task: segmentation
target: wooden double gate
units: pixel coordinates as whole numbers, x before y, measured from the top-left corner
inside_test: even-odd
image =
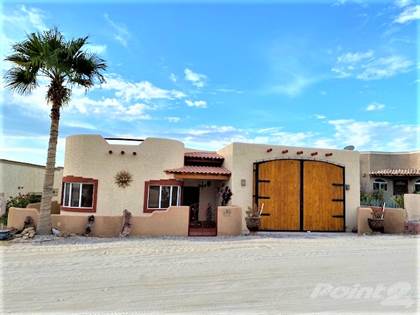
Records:
[[[344,167],[326,162],[307,160],[274,160],[254,163],[254,200],[259,210],[264,204],[261,230],[292,231],[345,231],[345,196]]]

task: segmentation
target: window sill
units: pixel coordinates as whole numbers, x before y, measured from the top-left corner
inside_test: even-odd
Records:
[[[75,212],[90,213],[95,213],[96,211],[95,209],[91,208],[82,208],[68,207],[64,207],[62,205],[60,209],[63,211]]]
[[[157,211],[167,211],[165,210],[169,209],[169,207],[167,208],[158,208],[144,209],[144,213],[151,213]]]

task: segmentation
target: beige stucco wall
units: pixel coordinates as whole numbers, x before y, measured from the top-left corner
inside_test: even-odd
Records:
[[[408,220],[420,220],[420,194],[405,194],[404,197],[404,206],[407,211],[407,216]]]
[[[96,215],[120,215],[125,208],[135,215],[143,214],[144,185],[145,181],[172,178],[174,177],[165,173],[165,169],[182,167],[184,163],[184,147],[183,143],[173,140],[153,138],[148,138],[139,144],[133,145],[124,145],[110,144],[99,135],[74,135],[66,138],[64,170],[63,176],[77,176],[98,179],[97,206]],[[127,170],[132,176],[133,180],[129,187],[121,188],[116,185],[114,177],[120,170]],[[82,213],[62,211],[63,214],[72,215],[79,215]],[[125,151],[124,156],[119,152]],[[136,155],[131,154],[136,151]],[[109,154],[110,149],[113,153]]]
[[[361,190],[364,192],[373,192],[373,182],[375,178],[370,176],[368,172],[384,169],[404,169],[413,168],[420,169],[420,151],[416,151],[412,152],[402,152],[398,153],[382,152],[360,152],[360,172]],[[385,192],[387,199],[393,195],[393,184],[391,178],[384,178],[380,177],[388,182],[388,189],[386,193]],[[410,178],[408,182],[408,189],[409,193],[414,192],[414,183],[418,178]]]
[[[132,227],[130,235],[159,236],[188,236],[188,231],[189,207],[171,207],[164,211],[160,211],[140,216],[133,216],[131,221]],[[91,234],[92,236],[109,237],[113,237],[118,236],[121,231],[122,225],[122,216],[95,216],[95,222]],[[52,226],[63,232],[68,233],[83,234],[87,223],[87,216],[72,216],[59,214],[61,215],[51,215],[52,222]],[[21,230],[26,216],[31,216],[34,220],[36,225],[38,224],[39,216],[37,209],[23,208],[10,208],[8,218],[8,228],[14,227]]]
[[[219,206],[217,210],[218,211],[217,216],[217,236],[231,236],[240,235],[242,232],[242,210],[240,207],[232,206]]]
[[[0,159],[0,194],[2,194],[6,200],[11,196],[15,196],[19,194],[34,193],[41,194],[42,192],[45,170],[45,166]],[[57,200],[60,195],[63,170],[62,168],[57,168],[54,175],[54,184],[53,188],[56,189],[57,193],[54,198]]]
[[[233,173],[228,183],[232,190],[233,194],[231,204],[241,207],[243,212],[243,222],[242,226],[244,231],[246,230],[245,217],[245,213],[248,207],[252,207],[253,183],[253,163],[259,161],[277,159],[298,159],[319,160],[338,164],[345,167],[345,183],[350,185],[350,190],[346,190],[346,230],[351,231],[356,225],[356,210],[360,203],[359,152],[355,151],[309,148],[286,146],[278,146],[257,144],[237,143],[233,143],[217,152],[226,158],[223,165]],[[313,152],[318,152],[318,156],[314,158],[310,154]],[[325,153],[333,153],[332,157],[325,157]],[[303,151],[303,155],[297,155],[296,151]],[[241,182],[244,178],[246,185],[242,187]],[[281,154],[284,149],[290,150],[285,154]],[[271,152],[266,151],[271,148]]]

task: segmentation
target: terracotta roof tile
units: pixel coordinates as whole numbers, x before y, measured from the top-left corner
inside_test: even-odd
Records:
[[[230,175],[231,173],[230,171],[223,167],[202,166],[185,166],[180,168],[174,169],[172,169],[164,170],[169,173],[174,173],[178,174],[183,173],[183,174],[187,173],[192,174],[201,174],[222,175]]]
[[[420,176],[420,169],[411,168],[409,169],[388,169],[376,170],[368,173],[372,176]]]
[[[224,160],[224,157],[220,155],[215,152],[199,151],[195,152],[187,152],[183,155],[188,158],[205,159],[220,160]]]

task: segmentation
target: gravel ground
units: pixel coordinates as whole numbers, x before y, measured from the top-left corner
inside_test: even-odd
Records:
[[[322,312],[334,314],[345,313],[387,312],[391,314],[418,312],[418,250],[419,238],[412,236],[357,236],[353,234],[313,233],[263,233],[255,236],[200,238],[145,238],[111,239],[76,237],[63,238],[47,237],[37,237],[31,241],[9,241],[0,243],[1,263],[2,313],[67,313],[88,314],[109,312],[115,314],[126,313],[157,314],[167,313],[210,314],[277,314],[281,312],[305,313]]]

